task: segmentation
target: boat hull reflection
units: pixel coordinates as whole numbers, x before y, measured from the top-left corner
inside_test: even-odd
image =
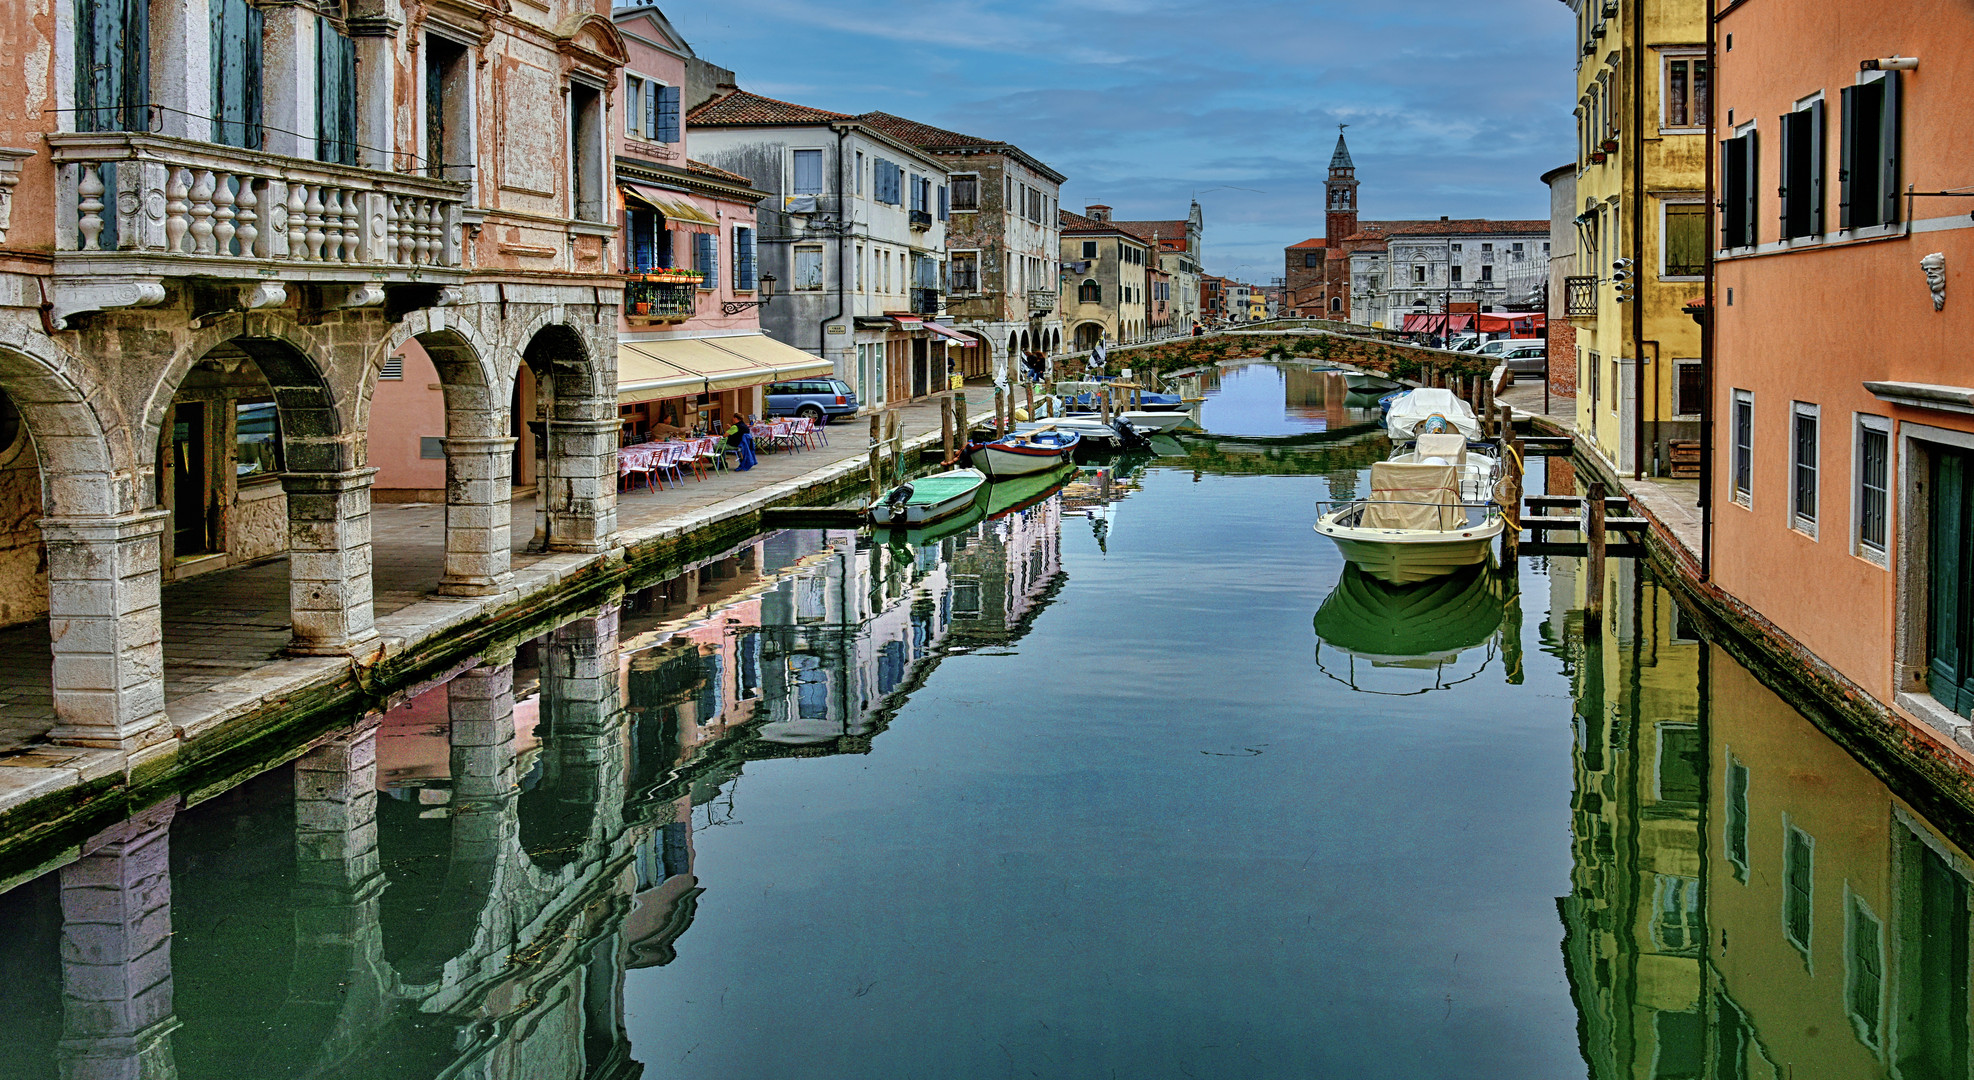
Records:
[[[1353,564],[1345,566],[1338,582],[1315,614],[1316,663],[1326,676],[1362,692],[1405,696],[1440,689],[1475,678],[1495,656],[1507,606],[1508,584],[1490,562],[1463,567],[1451,574],[1423,582],[1400,584],[1383,579]],[[1392,691],[1359,685],[1361,664],[1373,669],[1402,669],[1432,673],[1432,685]],[[1480,663],[1472,671],[1460,674],[1461,657],[1478,647],[1484,651]],[[1326,644],[1337,655],[1325,659]]]

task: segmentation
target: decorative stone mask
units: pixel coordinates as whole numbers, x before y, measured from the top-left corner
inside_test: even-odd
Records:
[[[1944,307],[1946,278],[1945,273],[1945,257],[1943,252],[1935,252],[1922,258],[1920,265],[1925,275],[1931,294],[1933,305],[1936,311],[1942,311]]]

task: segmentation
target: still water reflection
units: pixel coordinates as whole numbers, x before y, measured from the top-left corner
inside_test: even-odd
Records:
[[[1301,507],[1357,476],[1359,447],[1346,441],[1273,476],[1219,448],[1083,475],[1050,499],[915,546],[841,532],[771,533],[464,671],[263,775],[197,804],[149,807],[0,897],[0,1077],[1108,1077],[1944,1077],[1968,1075],[1969,860],[1932,822],[1698,632],[1645,568],[1615,563],[1601,619],[1587,623],[1576,564],[1565,560],[1453,581],[1439,598],[1370,588],[1313,538]],[[1437,610],[1445,633],[1412,625]]]

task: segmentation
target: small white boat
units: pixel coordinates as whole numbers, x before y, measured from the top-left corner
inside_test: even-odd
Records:
[[[1314,529],[1334,542],[1345,559],[1372,575],[1394,583],[1425,581],[1486,560],[1492,543],[1503,529],[1503,520],[1493,504],[1461,498],[1461,480],[1458,466],[1389,461],[1372,464],[1372,495],[1321,514]]]
[[[1402,384],[1385,376],[1369,373],[1349,372],[1344,374],[1347,388],[1355,392],[1383,392],[1401,388]]]
[[[969,448],[969,456],[973,465],[995,481],[1049,471],[1071,460],[1082,437],[1077,433],[1045,425],[1030,431],[1018,431],[995,441],[973,443]]]
[[[899,486],[869,508],[870,517],[875,524],[893,526],[915,526],[937,521],[972,508],[986,488],[986,476],[977,469],[963,468],[926,476]]]
[[[1129,411],[1116,415],[1126,420],[1135,428],[1148,433],[1161,433],[1181,427],[1193,419],[1190,412],[1173,412]],[[1082,413],[1073,413],[1066,419],[1086,419],[1100,421],[1100,414]]]
[[[1098,417],[1078,416],[1015,423],[1013,430],[1019,434],[1051,427],[1059,430],[1077,433],[1086,447],[1106,449],[1123,449],[1145,445],[1146,437],[1127,421],[1106,425]]]

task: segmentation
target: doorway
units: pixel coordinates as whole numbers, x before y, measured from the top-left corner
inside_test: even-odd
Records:
[[[208,554],[213,551],[210,474],[207,449],[207,410],[204,402],[182,402],[174,405],[170,449],[173,500],[172,509],[174,553],[177,558]]]
[[[916,338],[911,341],[912,355],[911,394],[913,398],[924,396],[929,392],[930,372],[930,341],[925,338]]]

